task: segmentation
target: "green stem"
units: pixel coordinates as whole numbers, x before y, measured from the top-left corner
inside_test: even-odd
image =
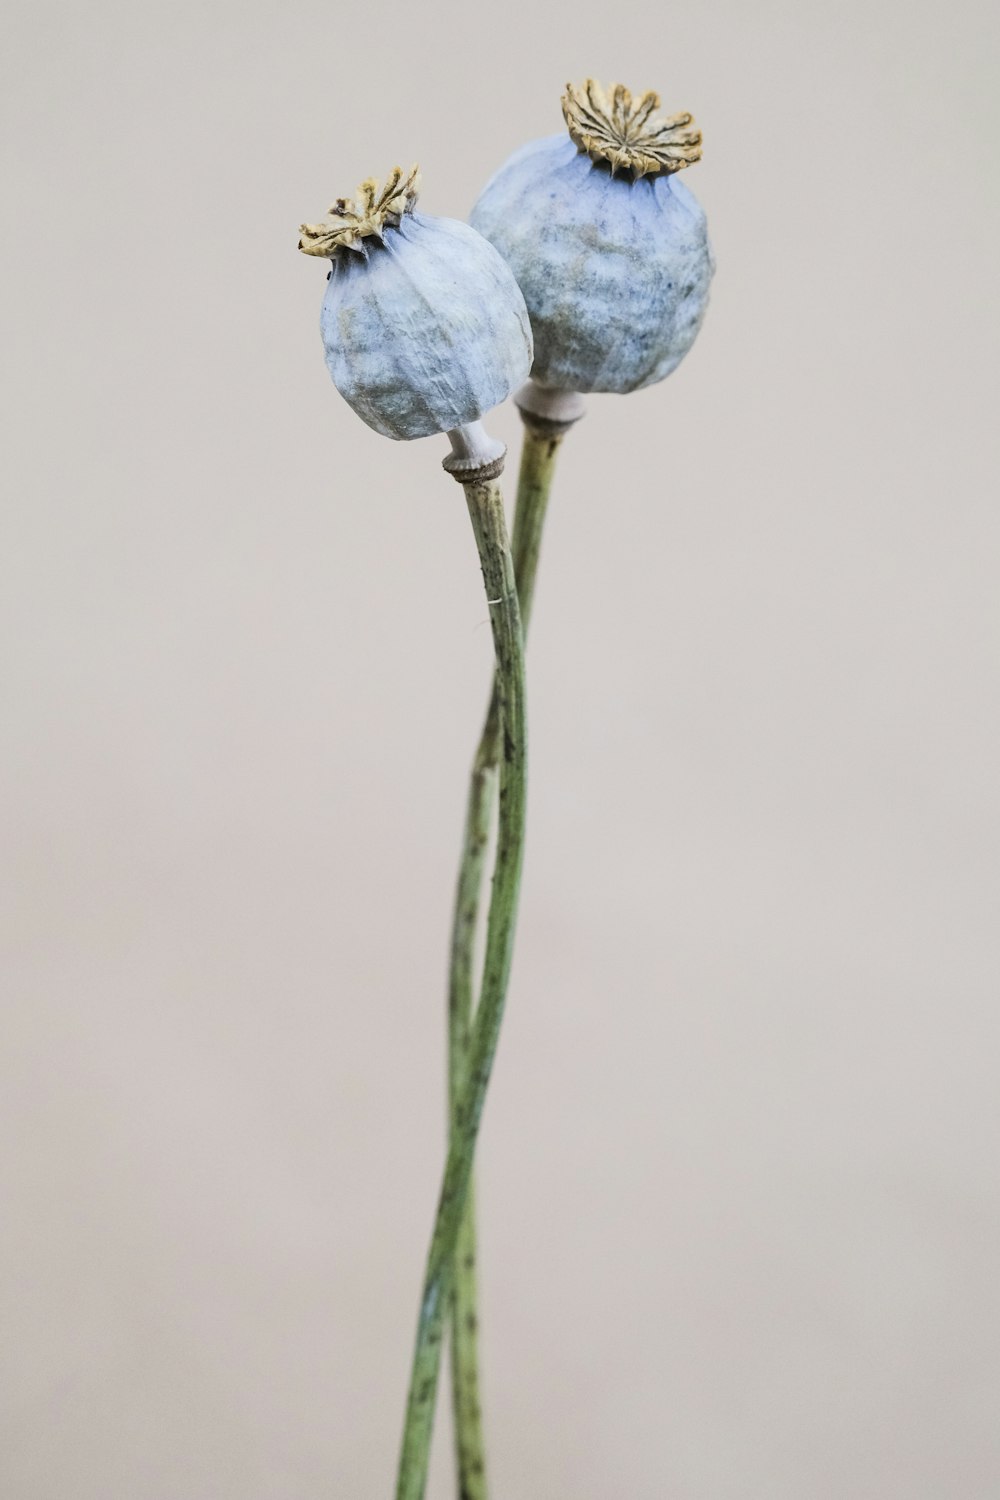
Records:
[[[516,577],[524,632],[527,637],[533,602],[536,574],[556,457],[564,434],[560,432],[547,433],[526,422],[523,443],[512,544]]]
[[[494,639],[500,727],[498,838],[487,932],[481,998],[471,1033],[455,1105],[447,1159],[425,1275],[407,1405],[397,1487],[397,1500],[423,1500],[436,1396],[445,1313],[449,1305],[454,1256],[471,1176],[475,1146],[501,1025],[511,964],[525,825],[525,740],[523,640],[514,572],[500,487],[494,481],[464,485],[479,552]]]
[[[473,764],[453,921],[449,986],[449,1107],[453,1130],[470,1035],[474,1005],[474,955],[486,855],[493,812],[499,745],[499,695],[496,681]],[[460,1500],[486,1500],[487,1487],[479,1376],[476,1240],[474,1194],[470,1185],[456,1251],[453,1278],[451,1348],[454,1424]],[[523,629],[527,632],[546,511],[561,433],[547,433],[526,422],[512,541],[513,556]]]

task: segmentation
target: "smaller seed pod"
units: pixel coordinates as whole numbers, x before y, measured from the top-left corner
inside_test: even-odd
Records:
[[[467,224],[414,212],[420,176],[415,166],[407,175],[396,167],[381,189],[374,178],[362,183],[354,200],[337,199],[323,222],[302,226],[299,247],[306,254],[330,258],[331,268],[321,314],[321,329],[329,372],[338,390],[369,427],[400,441],[472,427],[526,378],[532,360],[532,336],[524,298],[509,267],[492,245]]]
[[[635,98],[620,84],[606,91],[590,79],[580,87],[569,85],[561,103],[568,133],[533,141],[514,154],[488,183],[469,217],[474,227],[495,245],[512,269],[528,304],[536,346],[532,378],[538,387],[579,392],[628,392],[655,383],[673,372],[693,344],[705,314],[714,266],[703,209],[675,175],[701,158],[701,136],[688,113],[659,117],[660,99],[654,91]]]

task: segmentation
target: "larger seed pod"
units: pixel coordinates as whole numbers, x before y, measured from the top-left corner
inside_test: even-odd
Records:
[[[512,269],[528,304],[536,346],[532,377],[539,386],[581,392],[628,392],[662,380],[675,369],[693,344],[704,317],[714,265],[703,209],[675,175],[701,157],[701,137],[689,114],[659,117],[660,98],[652,91],[636,99],[619,84],[607,92],[590,79],[580,88],[569,85],[562,102],[568,133],[533,141],[512,156],[487,185],[469,217],[475,228],[495,245]]]
[[[532,360],[532,336],[524,298],[509,267],[492,245],[467,224],[415,213],[419,175],[415,166],[408,175],[396,168],[382,189],[373,178],[361,184],[355,200],[337,199],[324,222],[302,226],[299,247],[308,254],[330,258],[331,268],[321,314],[321,330],[329,372],[339,391],[368,426],[393,439],[412,439],[468,427],[505,399],[526,377]]]

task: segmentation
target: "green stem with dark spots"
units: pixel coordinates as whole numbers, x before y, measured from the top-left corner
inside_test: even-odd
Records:
[[[493,815],[499,753],[500,702],[497,680],[473,762],[452,929],[448,1016],[450,1121],[454,1131],[474,1011],[474,951],[483,887],[485,861]],[[452,1301],[451,1354],[455,1438],[460,1500],[487,1500],[487,1484],[479,1374],[476,1237],[473,1187],[470,1183],[455,1256]],[[512,549],[523,630],[527,634],[542,536],[555,462],[562,434],[526,422],[512,540]]]
[[[523,638],[513,564],[500,488],[494,481],[464,485],[482,568],[495,648],[499,735],[499,807],[497,844],[480,1001],[471,1029],[454,1105],[447,1159],[425,1274],[407,1405],[396,1494],[397,1500],[424,1500],[445,1317],[450,1303],[454,1257],[472,1172],[475,1146],[501,1025],[511,965],[525,826],[525,710]]]

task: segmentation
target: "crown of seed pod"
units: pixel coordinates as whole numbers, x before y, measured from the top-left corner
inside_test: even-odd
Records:
[[[470,223],[495,245],[513,270],[527,302],[536,346],[532,380],[541,387],[581,392],[628,392],[661,380],[674,370],[694,342],[705,313],[714,266],[704,211],[675,175],[701,158],[701,136],[688,113],[659,116],[660,97],[651,91],[635,99],[621,84],[606,91],[590,79],[579,88],[569,84],[561,105],[569,133],[530,142],[507,161],[487,185],[470,215]]]
[[[329,372],[340,393],[371,428],[394,439],[411,439],[468,427],[505,399],[526,376],[532,359],[532,336],[524,299],[506,262],[486,240],[467,224],[415,213],[419,176],[416,166],[407,174],[396,167],[382,188],[374,178],[361,183],[354,200],[337,199],[322,222],[301,226],[300,249],[306,254],[329,258],[332,264],[321,315],[321,329]]]

